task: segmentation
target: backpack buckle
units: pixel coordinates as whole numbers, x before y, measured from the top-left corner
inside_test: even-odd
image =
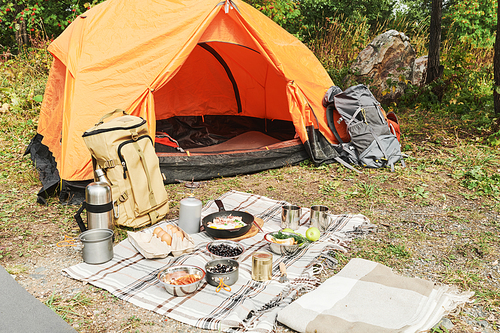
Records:
[[[136,129],[133,129],[129,131],[131,132],[131,137],[133,141],[137,141],[138,137],[138,133],[137,133]]]
[[[120,202],[124,202],[128,199],[128,195],[126,191],[124,192],[119,196],[119,200]]]
[[[115,161],[116,160],[106,160],[104,163],[103,167],[104,169],[113,168],[116,166]]]

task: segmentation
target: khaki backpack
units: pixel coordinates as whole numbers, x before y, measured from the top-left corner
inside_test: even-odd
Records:
[[[118,109],[103,116],[96,125],[83,134],[83,138],[92,156],[94,170],[102,168],[111,187],[113,205],[114,223],[119,226],[138,228],[155,223],[162,219],[169,211],[168,196],[164,186],[163,179],[159,166],[159,161],[155,151],[152,139],[149,134],[146,121],[140,117],[129,115],[123,110]],[[107,122],[103,121],[117,113],[124,114]]]

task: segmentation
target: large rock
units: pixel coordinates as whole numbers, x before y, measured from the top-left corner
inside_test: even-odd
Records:
[[[426,75],[428,60],[428,55],[417,58],[415,61],[413,75],[412,84],[414,85],[423,86],[425,83]]]
[[[362,83],[367,84],[374,95],[379,101],[385,103],[394,101],[404,93],[406,86],[410,83],[419,85],[425,77],[425,68],[422,69],[422,65],[426,66],[427,61],[420,58],[418,63],[419,71],[415,72],[415,62],[416,53],[410,43],[409,39],[406,35],[395,30],[389,30],[378,36],[363,50],[359,54],[357,58],[350,68],[350,76],[346,77],[348,85],[356,83]]]

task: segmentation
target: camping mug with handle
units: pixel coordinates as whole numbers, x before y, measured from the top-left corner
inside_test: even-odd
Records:
[[[328,213],[329,209],[328,207],[320,205],[315,205],[310,208],[310,219],[311,227],[315,227],[317,228],[322,232],[324,232],[328,227],[330,222],[330,218]]]
[[[65,236],[64,240],[57,243],[56,247],[75,247],[80,250],[81,249],[84,262],[88,264],[101,264],[109,261],[114,257],[113,244],[114,231],[110,229],[91,229],[83,232],[76,238]]]
[[[282,229],[289,228],[293,230],[297,230],[299,228],[299,224],[301,213],[301,209],[299,206],[291,205],[284,205],[283,207],[282,205],[281,223],[281,227]]]
[[[88,264],[101,264],[111,260],[114,254],[113,251],[113,238],[114,234],[113,230],[109,229],[90,229],[80,234],[78,238],[83,244],[82,255],[84,262]]]

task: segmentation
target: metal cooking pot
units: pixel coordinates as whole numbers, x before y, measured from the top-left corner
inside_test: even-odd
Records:
[[[205,266],[206,276],[206,280],[210,285],[218,287],[220,283],[220,279],[228,286],[230,286],[237,282],[239,275],[239,264],[236,260],[230,259],[216,259],[209,261]],[[234,270],[228,273],[212,273],[210,270],[218,264],[229,266],[232,266]]]
[[[113,238],[114,232],[110,229],[89,229],[79,235],[79,239],[83,245],[82,253],[83,259],[86,263],[91,264],[101,264],[107,262],[113,258]]]
[[[221,200],[215,200],[215,202],[219,208],[219,212],[212,213],[206,216],[202,220],[202,224],[206,232],[211,236],[215,238],[232,238],[237,237],[244,234],[250,230],[254,221],[254,216],[246,212],[238,211],[226,211],[223,204]],[[208,222],[212,222],[216,217],[224,217],[229,215],[240,216],[245,224],[246,225],[240,228],[228,229],[217,229],[211,228],[207,226]]]

